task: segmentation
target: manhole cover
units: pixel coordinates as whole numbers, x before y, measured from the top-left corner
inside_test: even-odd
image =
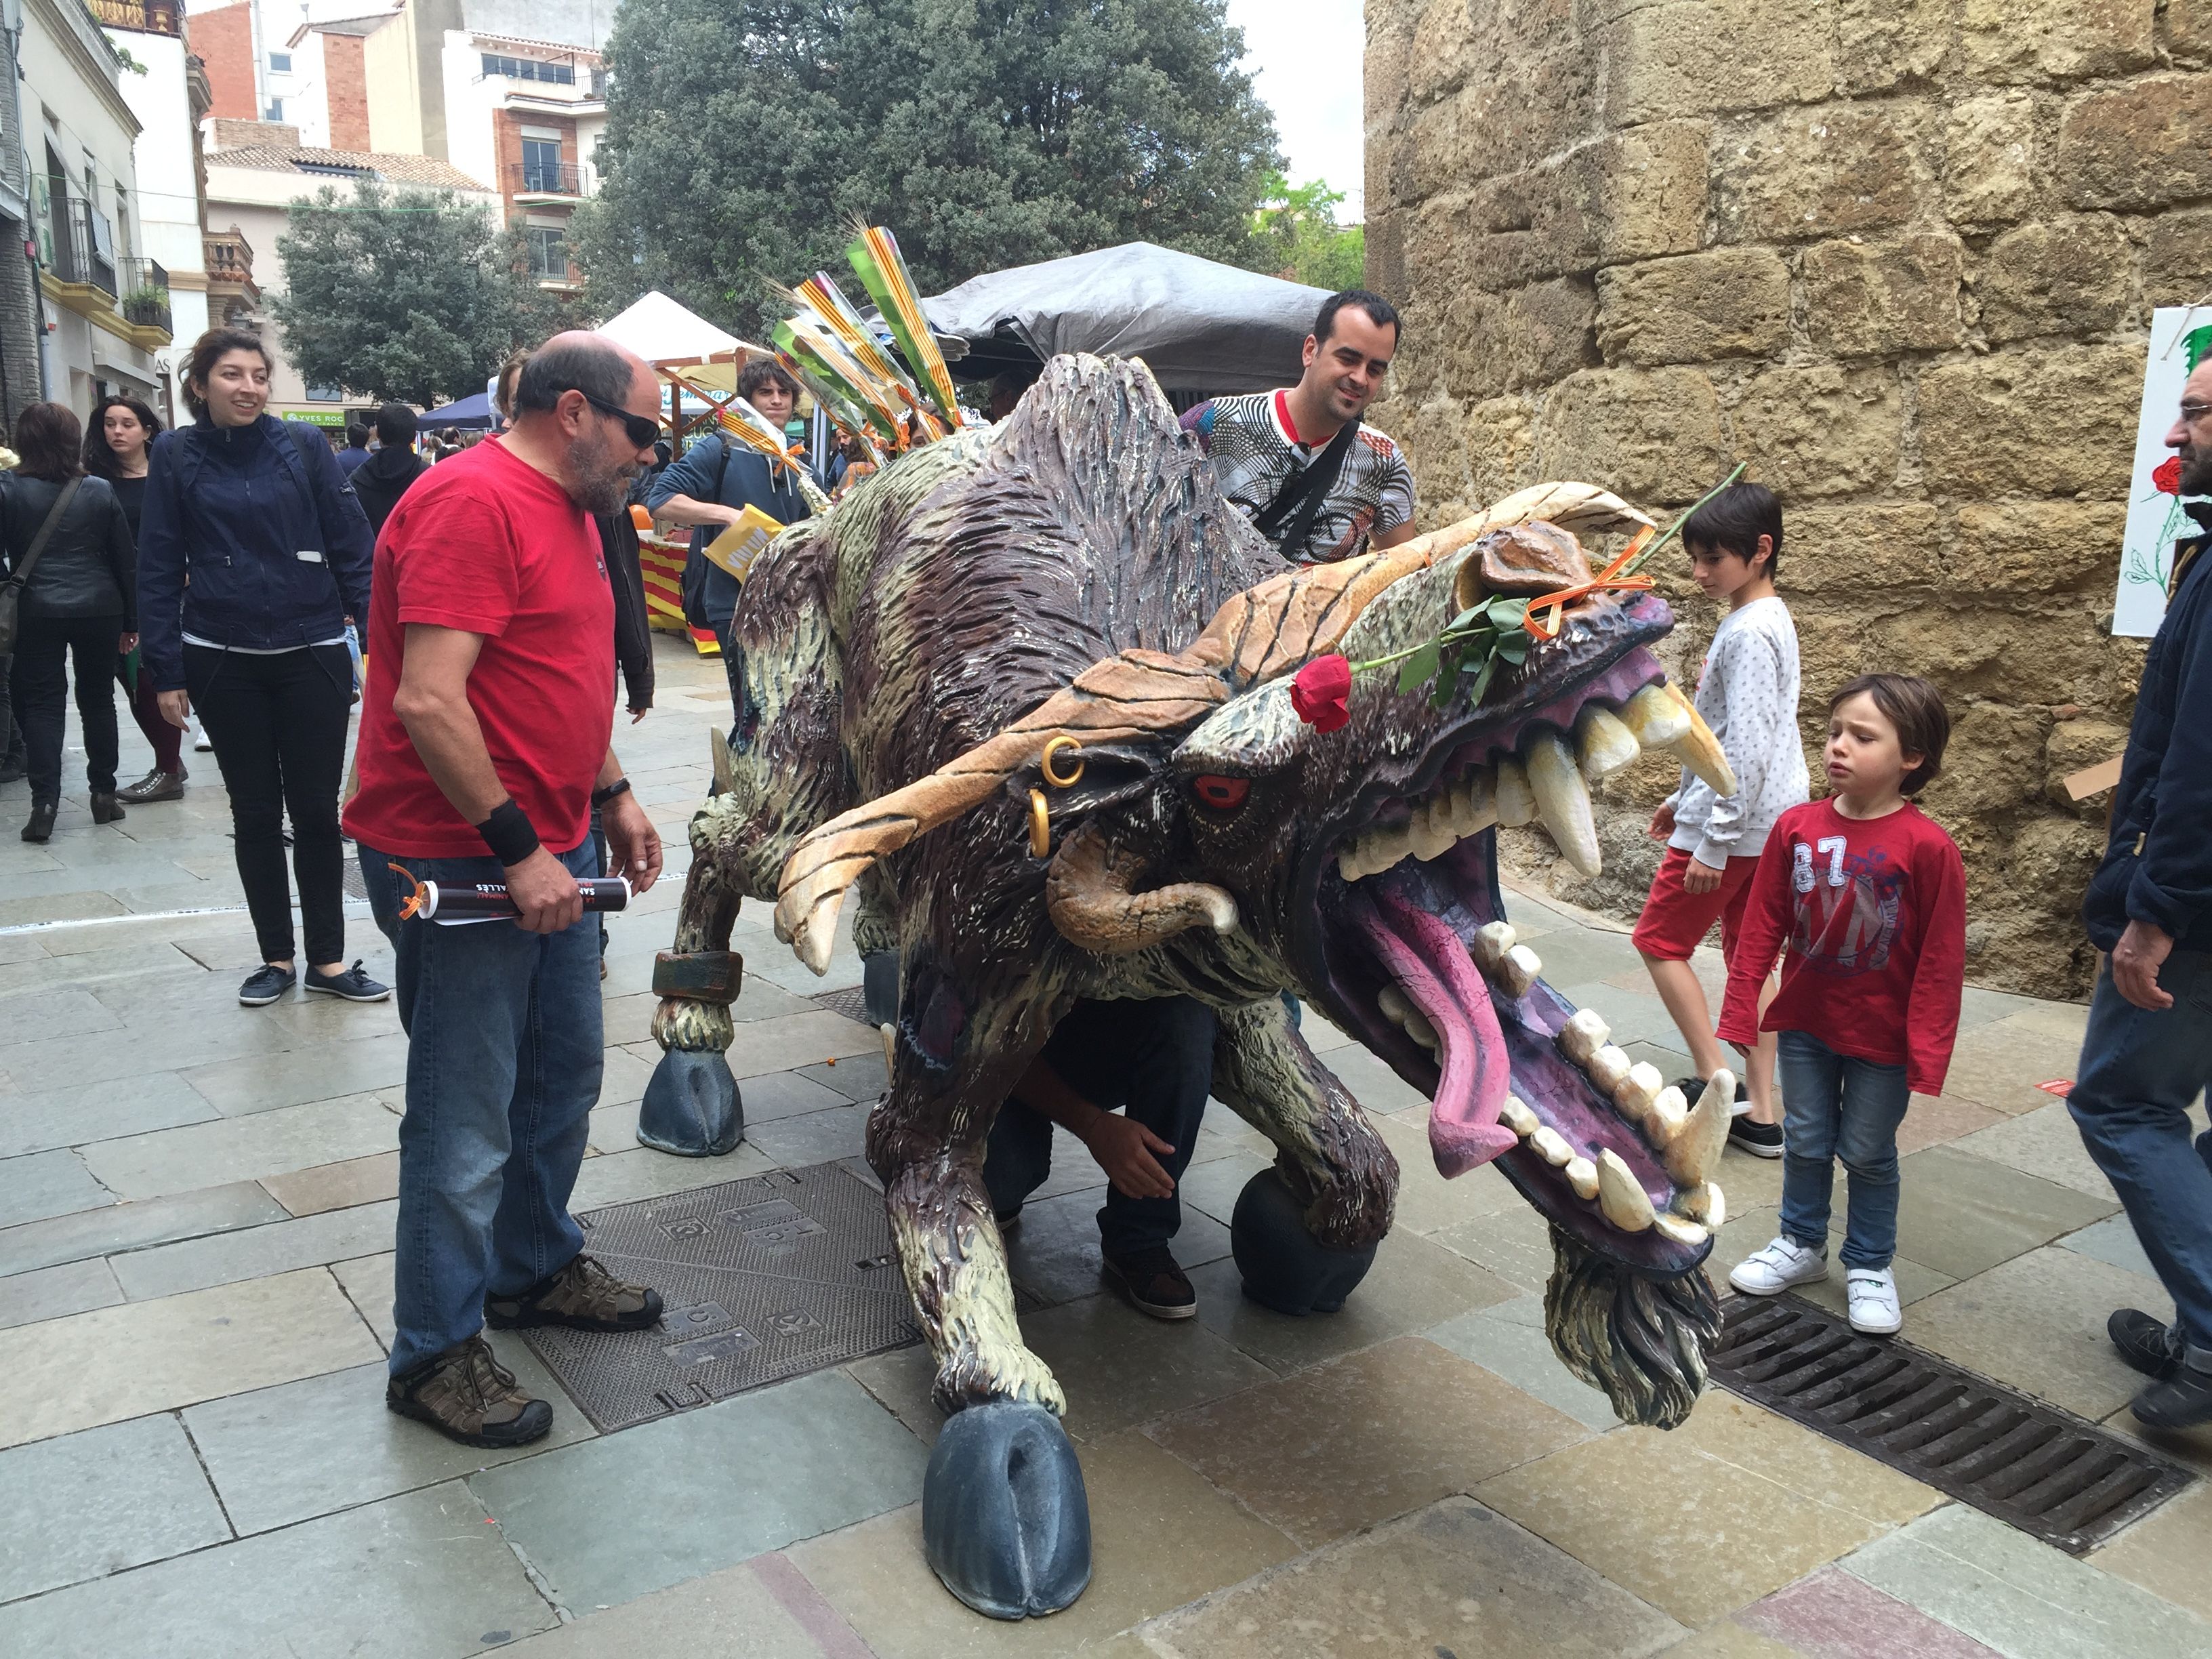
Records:
[[[350,897],[365,901],[368,896],[363,874],[358,859],[349,854],[342,861],[342,884],[344,893]]]
[[[659,1328],[612,1335],[541,1327],[526,1333],[527,1340],[592,1423],[602,1431],[617,1429],[919,1340],[920,1334],[890,1239],[881,1193],[834,1163],[606,1208],[578,1217],[592,1254],[623,1278],[652,1285],[667,1309]]]
[[[831,1012],[864,1024],[873,1026],[867,1012],[865,989],[861,986],[819,993],[812,998],[817,1005]]]
[[[1790,1296],[1764,1299],[1736,1297],[1723,1303],[1721,1343],[1707,1357],[1711,1376],[1724,1387],[2071,1553],[2080,1554],[2185,1488],[2194,1478],[2184,1467],[2066,1413],[1895,1340],[1861,1337],[1842,1318]]]

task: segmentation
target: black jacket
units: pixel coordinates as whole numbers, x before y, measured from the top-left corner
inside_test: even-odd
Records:
[[[2172,936],[2178,949],[2212,951],[2212,507],[2199,504],[2186,508],[2205,532],[2177,544],[2172,585],[2165,616],[2146,660],[2113,807],[2109,845],[2084,901],[2088,934],[2100,950],[2110,951],[2130,921],[2143,921]]]
[[[368,520],[373,535],[380,535],[384,525],[408,486],[431,469],[412,446],[387,446],[374,453],[351,472],[351,483]]]
[[[125,633],[137,629],[136,559],[132,537],[122,506],[110,485],[103,478],[85,477],[33,569],[21,603],[23,616],[64,618],[121,615]],[[0,536],[10,574],[27,550],[65,485],[11,472],[0,475]]]
[[[158,690],[184,690],[182,635],[186,632],[222,646],[263,651],[297,648],[341,636],[347,616],[366,623],[374,539],[355,491],[317,428],[291,426],[266,413],[249,427],[222,428],[206,420],[157,434],[152,446],[139,548],[144,662]]]
[[[596,518],[614,599],[616,652],[626,691],[625,706],[633,712],[650,708],[653,701],[654,673],[649,625],[640,561],[638,532],[627,508]]]

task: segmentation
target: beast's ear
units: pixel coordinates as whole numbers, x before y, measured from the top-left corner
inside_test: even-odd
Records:
[[[1032,789],[1042,789],[1054,817],[1085,816],[1143,794],[1152,787],[1161,769],[1162,757],[1149,746],[1121,743],[1085,746],[1056,753],[1051,764],[1054,775],[1064,777],[1080,765],[1080,775],[1073,785],[1060,786],[1047,782],[1042,764],[1031,763],[1016,769],[1007,780],[1006,793],[1025,804]]]
[[[1264,775],[1288,763],[1297,751],[1306,728],[1291,702],[1291,681],[1279,678],[1243,692],[1207,716],[1176,750],[1172,763],[1182,775]]]

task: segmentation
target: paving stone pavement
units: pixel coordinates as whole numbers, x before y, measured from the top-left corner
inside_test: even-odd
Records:
[[[598,1434],[526,1346],[502,1334],[495,1346],[557,1415],[547,1441],[505,1455],[459,1449],[381,1409],[404,1045],[390,1006],[236,1007],[234,983],[256,958],[231,866],[228,810],[211,757],[197,754],[188,795],[95,829],[78,795],[43,848],[0,840],[0,1654],[455,1656],[515,1645],[548,1659],[662,1652],[761,1659],[1090,1652],[1116,1659],[1418,1656],[2212,1656],[2212,1484],[2203,1483],[2078,1561],[1718,1389],[1672,1435],[1627,1427],[1554,1356],[1541,1326],[1550,1252],[1543,1224],[1494,1170],[1446,1183],[1425,1157],[1422,1097],[1311,1015],[1307,1035],[1373,1115],[1405,1171],[1396,1225],[1367,1282],[1337,1317],[1291,1322],[1240,1298],[1227,1224],[1267,1143],[1218,1107],[1200,1134],[1177,1247],[1202,1297],[1199,1319],[1164,1327],[1133,1313],[1097,1278],[1098,1170],[1067,1137],[1010,1249],[1030,1341],[1063,1381],[1096,1528],[1095,1583],[1066,1613],[1017,1627],[978,1620],[942,1592],[921,1560],[918,1496],[939,1421],[919,1346],[872,1356],[611,1434]],[[1899,1265],[1909,1338],[2136,1438],[2125,1371],[2100,1334],[2114,1303],[2171,1309],[2047,1081],[2071,1076],[2082,1009],[1974,990],[1949,1093],[1907,1117]],[[750,1139],[726,1160],[678,1160],[635,1144],[637,1107],[652,1066],[650,962],[670,931],[675,880],[610,927],[605,1079],[576,1206],[637,1200],[854,1154],[884,1073],[876,1035],[808,1000],[860,976],[848,949],[816,981],[749,907],[737,927],[748,983],[734,1010]],[[1622,929],[1531,891],[1508,907],[1559,984],[1670,1077],[1689,1067]],[[727,714],[721,670],[660,639],[660,708],[617,740],[681,868],[685,818],[708,782],[707,731]],[[1772,1236],[1779,1169],[1729,1152],[1716,1274]],[[355,902],[348,950],[388,978],[390,953]],[[2160,1443],[2212,1475],[2212,1434]],[[0,817],[27,808],[20,784],[0,789]]]

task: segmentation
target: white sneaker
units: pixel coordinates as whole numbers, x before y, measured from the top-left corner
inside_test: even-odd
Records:
[[[213,746],[211,740],[207,735],[203,726],[195,731],[194,735],[193,747],[196,752],[211,752]]]
[[[1855,1268],[1847,1270],[1848,1318],[1853,1329],[1867,1335],[1891,1335],[1901,1329],[1901,1313],[1893,1274],[1889,1267],[1878,1270]]]
[[[1729,1274],[1729,1284],[1739,1291],[1759,1296],[1774,1295],[1794,1285],[1818,1281],[1827,1277],[1826,1250],[1812,1250],[1782,1235],[1736,1267]]]

